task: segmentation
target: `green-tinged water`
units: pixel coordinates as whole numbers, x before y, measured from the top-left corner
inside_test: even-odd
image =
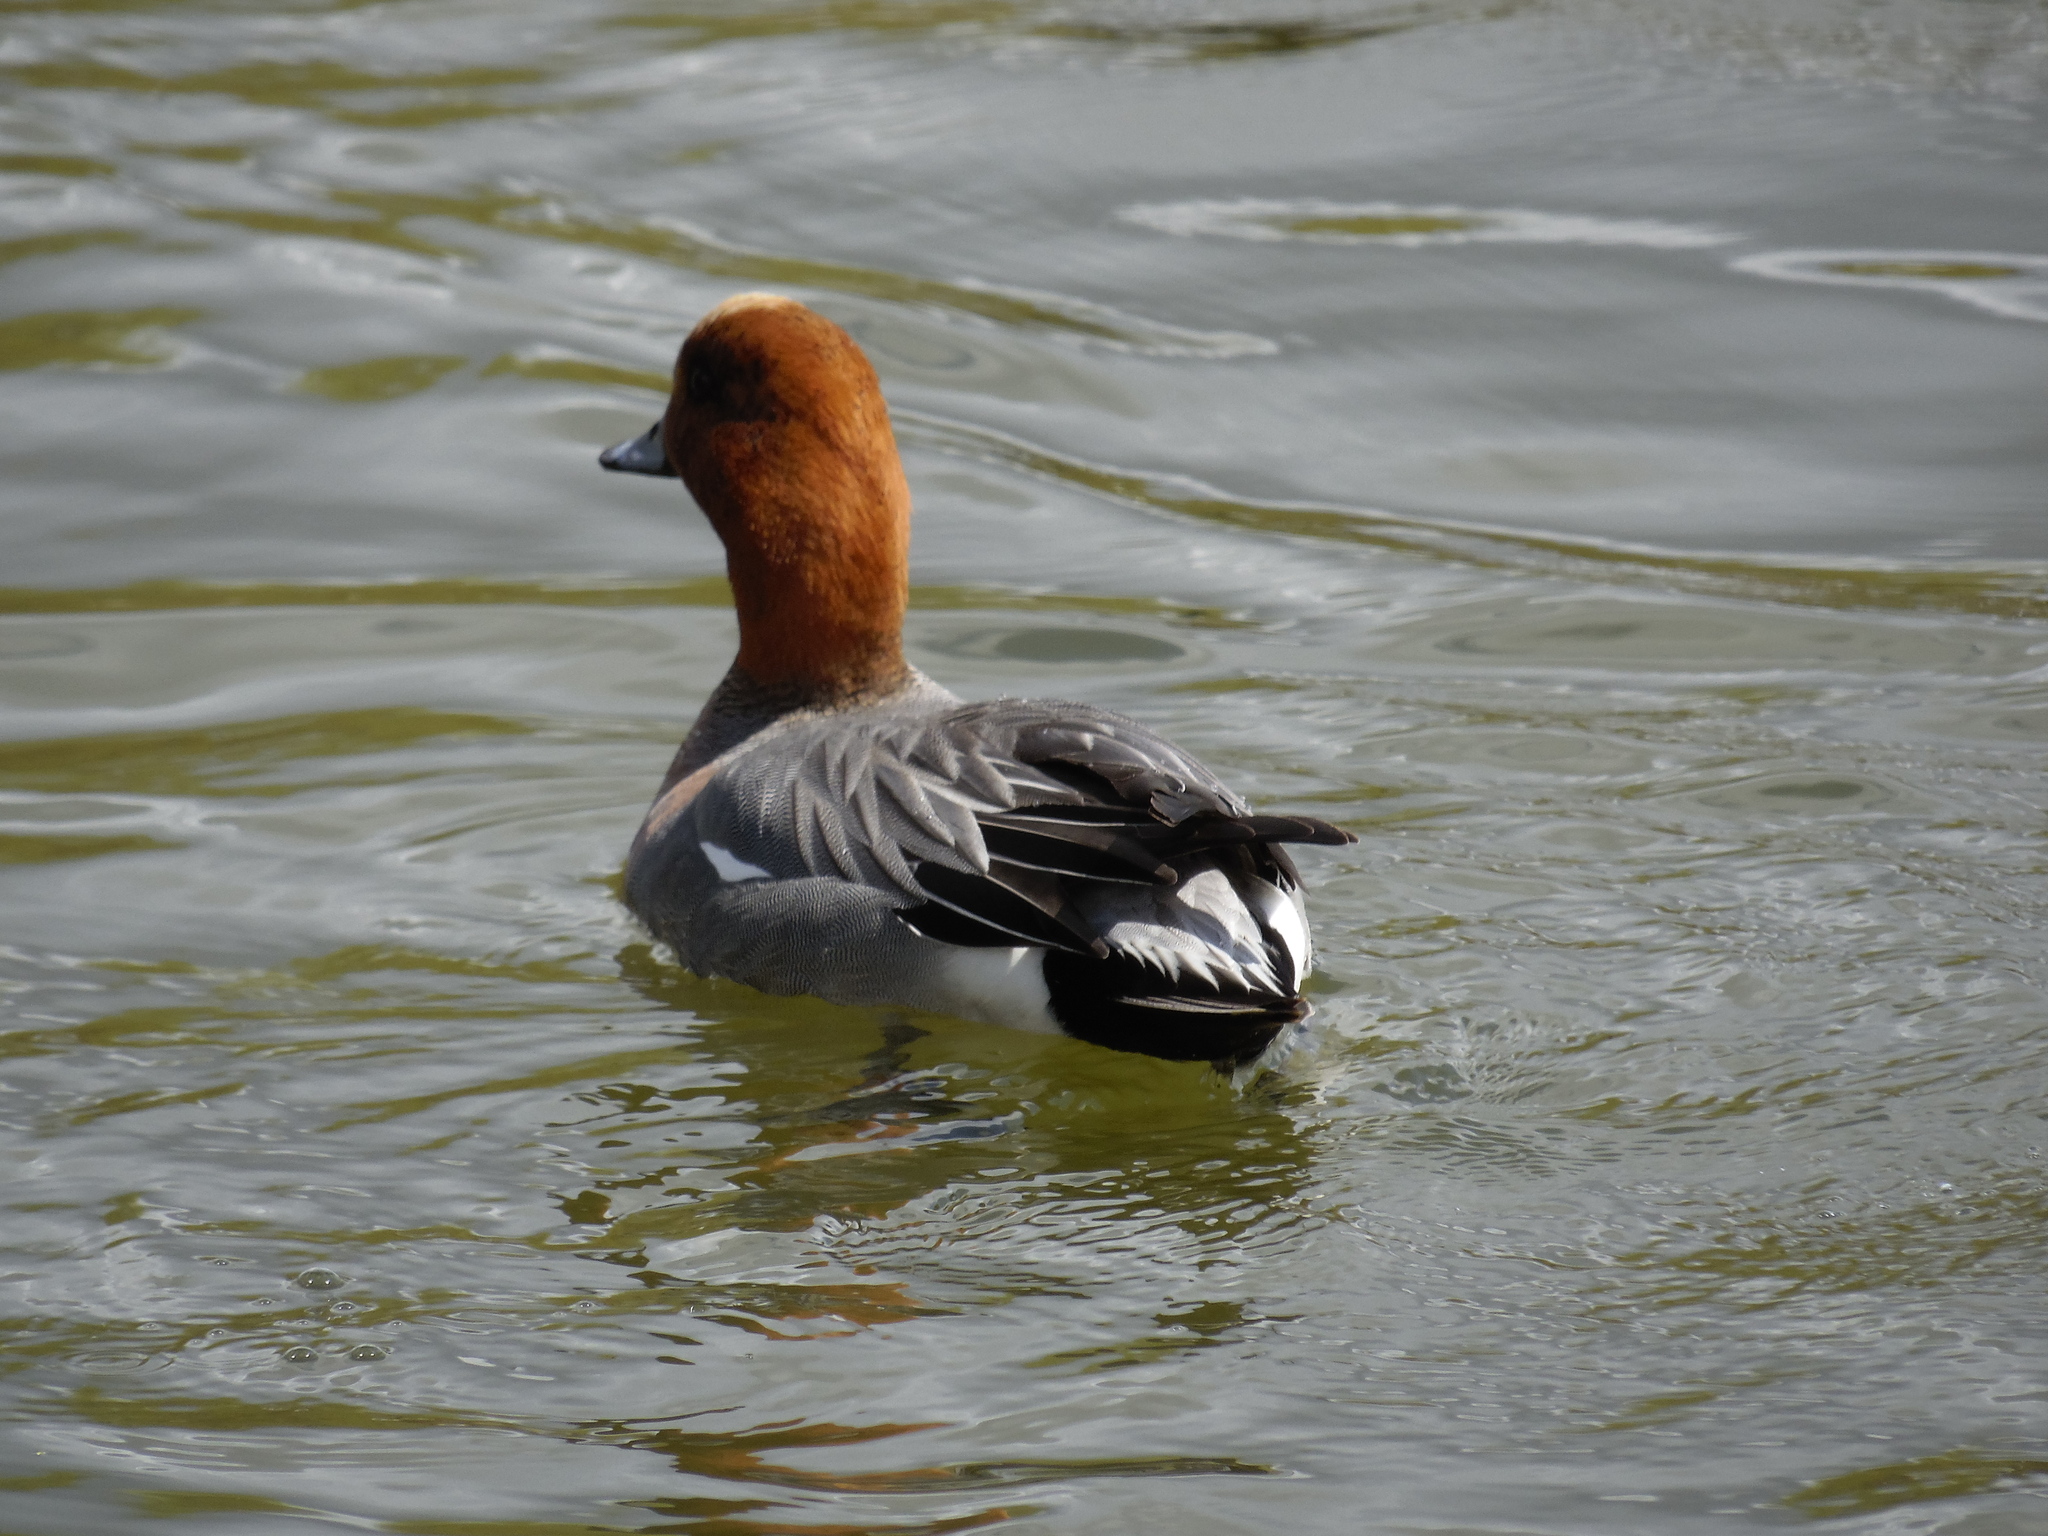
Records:
[[[1865,1536],[2041,1536],[2048,1512],[2048,12],[2031,0],[1015,0],[638,1],[0,0],[0,1314],[0,1536],[940,1533],[1591,1535],[1805,1528]],[[911,653],[960,693],[1080,697],[1165,729],[1263,805],[1335,818],[1361,841],[1303,853],[1321,959],[1312,1032],[1278,1069],[1250,1080],[952,1021],[773,998],[678,973],[615,902],[623,847],[734,639],[718,546],[676,484],[602,475],[594,451],[653,419],[676,342],[706,307],[749,286],[793,293],[853,329],[884,374],[918,503]]]

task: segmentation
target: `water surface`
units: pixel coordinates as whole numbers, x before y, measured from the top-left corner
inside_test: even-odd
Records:
[[[988,0],[6,3],[0,6],[0,714],[1,1529],[13,1535],[357,1529],[436,1536],[958,1531],[1587,1533],[1768,1528],[2022,1536],[2048,1530],[2047,1206],[2048,434],[2047,11],[2021,0],[1069,5]],[[677,339],[711,303],[754,286],[798,295],[854,330],[883,372],[919,507],[910,651],[957,691],[1082,697],[1166,729],[1262,804],[1333,817],[1361,842],[1306,858],[1321,956],[1313,1034],[1252,1082],[951,1020],[769,997],[678,973],[615,903],[621,852],[680,732],[734,645],[717,543],[674,485],[600,475],[593,451],[653,418]]]

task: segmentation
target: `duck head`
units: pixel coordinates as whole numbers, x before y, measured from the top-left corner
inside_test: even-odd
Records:
[[[900,633],[908,595],[909,493],[878,381],[864,353],[843,329],[792,299],[743,293],[706,314],[680,349],[667,413],[648,433],[604,451],[599,460],[606,469],[680,477],[724,543],[741,631],[736,668],[761,686],[831,700],[891,689],[907,678]]]

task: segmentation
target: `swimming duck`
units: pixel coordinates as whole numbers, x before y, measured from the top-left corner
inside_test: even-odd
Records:
[[[1312,959],[1299,876],[1283,844],[1354,842],[1350,834],[1314,817],[1257,814],[1192,756],[1130,719],[1083,703],[1011,699],[967,704],[904,661],[900,631],[908,600],[910,496],[874,368],[841,327],[787,297],[745,293],[711,310],[680,348],[668,411],[648,432],[600,455],[606,469],[680,477],[723,541],[739,624],[739,653],[682,743],[628,854],[625,901],[690,970],[779,994],[806,993],[847,1004],[911,1006],[1226,1069],[1253,1062],[1310,1010],[1300,991]]]

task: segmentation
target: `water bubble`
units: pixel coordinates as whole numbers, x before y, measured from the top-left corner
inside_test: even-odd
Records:
[[[311,1268],[296,1276],[293,1283],[303,1288],[311,1290],[324,1290],[337,1288],[346,1283],[343,1277],[330,1270],[319,1268]]]
[[[317,1359],[317,1352],[309,1346],[297,1345],[283,1350],[281,1358],[289,1363],[308,1363]]]
[[[387,1351],[377,1346],[369,1344],[362,1344],[353,1348],[349,1353],[349,1360],[364,1362],[380,1360],[386,1358]]]
[[[79,1369],[98,1372],[123,1372],[143,1369],[150,1364],[151,1357],[148,1353],[115,1351],[103,1353],[81,1355],[75,1362]]]

